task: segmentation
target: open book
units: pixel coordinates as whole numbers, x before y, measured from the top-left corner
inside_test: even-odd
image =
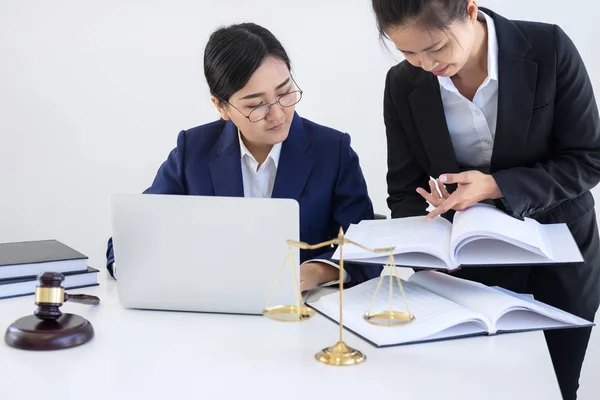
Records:
[[[382,220],[367,220],[350,226],[345,236],[349,239],[370,248],[394,247],[395,265],[402,266],[452,270],[469,265],[517,265],[583,262],[582,255],[566,224],[541,224],[530,218],[519,220],[490,205],[484,204],[477,204],[463,211],[456,212],[452,223],[441,217],[437,217],[430,221],[426,221],[424,216]],[[344,260],[348,261],[381,264],[385,264],[388,256],[370,252],[349,243],[343,246]],[[339,261],[340,253],[339,246],[332,258]]]
[[[473,336],[526,331],[594,326],[593,323],[535,300],[532,296],[515,293],[499,287],[489,287],[482,284],[454,277],[440,271],[420,271],[410,276],[408,280],[402,282],[410,313],[415,316],[415,320],[406,325],[394,327],[376,326],[364,321],[363,316],[369,309],[379,278],[375,278],[344,291],[344,327],[378,347],[434,341]],[[339,323],[339,293],[332,293],[307,304],[325,316]],[[374,312],[389,310],[389,302],[388,279],[396,277],[384,276],[384,280],[370,311]],[[393,282],[393,308],[399,311],[406,311],[397,282]]]

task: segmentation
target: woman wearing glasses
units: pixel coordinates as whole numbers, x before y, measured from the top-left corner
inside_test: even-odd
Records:
[[[220,120],[180,132],[177,138],[177,146],[160,167],[153,183],[144,193],[188,195],[290,198],[298,200],[300,209],[300,240],[312,243],[326,241],[336,235],[340,227],[347,229],[350,224],[373,218],[373,210],[357,155],[350,146],[350,136],[302,118],[295,112],[294,107],[301,99],[302,93],[291,75],[289,58],[281,43],[266,29],[250,22],[219,29],[211,35],[204,53],[204,70],[213,103],[221,116]],[[302,250],[300,256],[302,264],[300,268],[301,291],[309,290],[317,286],[337,283],[339,270],[336,264],[328,260],[332,253]],[[343,279],[347,287],[377,276],[381,270],[345,263]],[[108,271],[115,277],[116,264],[110,239],[107,254]]]

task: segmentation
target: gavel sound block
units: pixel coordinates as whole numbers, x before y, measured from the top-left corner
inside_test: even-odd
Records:
[[[35,305],[38,306],[34,314],[19,319],[9,326],[5,335],[5,340],[8,345],[15,348],[27,350],[56,350],[74,347],[88,342],[94,335],[94,329],[89,321],[77,315],[64,313],[59,310],[63,303],[69,301],[93,305],[99,304],[100,300],[97,296],[79,295],[70,295],[65,293],[61,285],[65,278],[61,273],[46,272],[37,276],[40,283],[36,288],[35,297]]]

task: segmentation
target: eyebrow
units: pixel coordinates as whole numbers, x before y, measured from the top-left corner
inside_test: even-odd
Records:
[[[438,42],[422,50],[421,51],[421,52],[426,51],[428,51],[436,47],[440,44],[441,44],[441,41],[438,41]],[[398,49],[399,51],[404,52],[412,53],[414,52]]]
[[[264,91],[260,93],[256,93],[245,96],[241,98],[240,99],[240,100],[244,100],[256,98],[265,95]],[[275,89],[276,90],[280,89],[286,85],[290,82],[290,78],[287,78],[284,82],[277,86]]]

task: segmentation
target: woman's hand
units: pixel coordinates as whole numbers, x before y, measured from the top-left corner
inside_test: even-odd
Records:
[[[503,197],[503,196],[494,178],[490,175],[475,170],[463,172],[458,174],[442,174],[438,180],[442,197],[438,194],[432,181],[430,181],[431,194],[420,188],[416,191],[435,207],[426,217],[427,221],[439,215],[443,214],[452,209],[458,211],[463,210],[481,201],[488,199],[498,199]],[[445,184],[458,184],[457,188],[451,195],[446,191]]]
[[[422,188],[417,188],[417,192],[434,207],[440,206],[444,201],[450,197],[450,195],[440,180],[440,179],[435,180],[437,181],[431,180],[429,182],[430,192],[429,192]],[[436,188],[436,181],[439,188],[439,192]]]
[[[339,279],[339,269],[331,265],[318,262],[311,262],[300,265],[300,291],[302,292],[314,289],[318,285],[337,280]]]

